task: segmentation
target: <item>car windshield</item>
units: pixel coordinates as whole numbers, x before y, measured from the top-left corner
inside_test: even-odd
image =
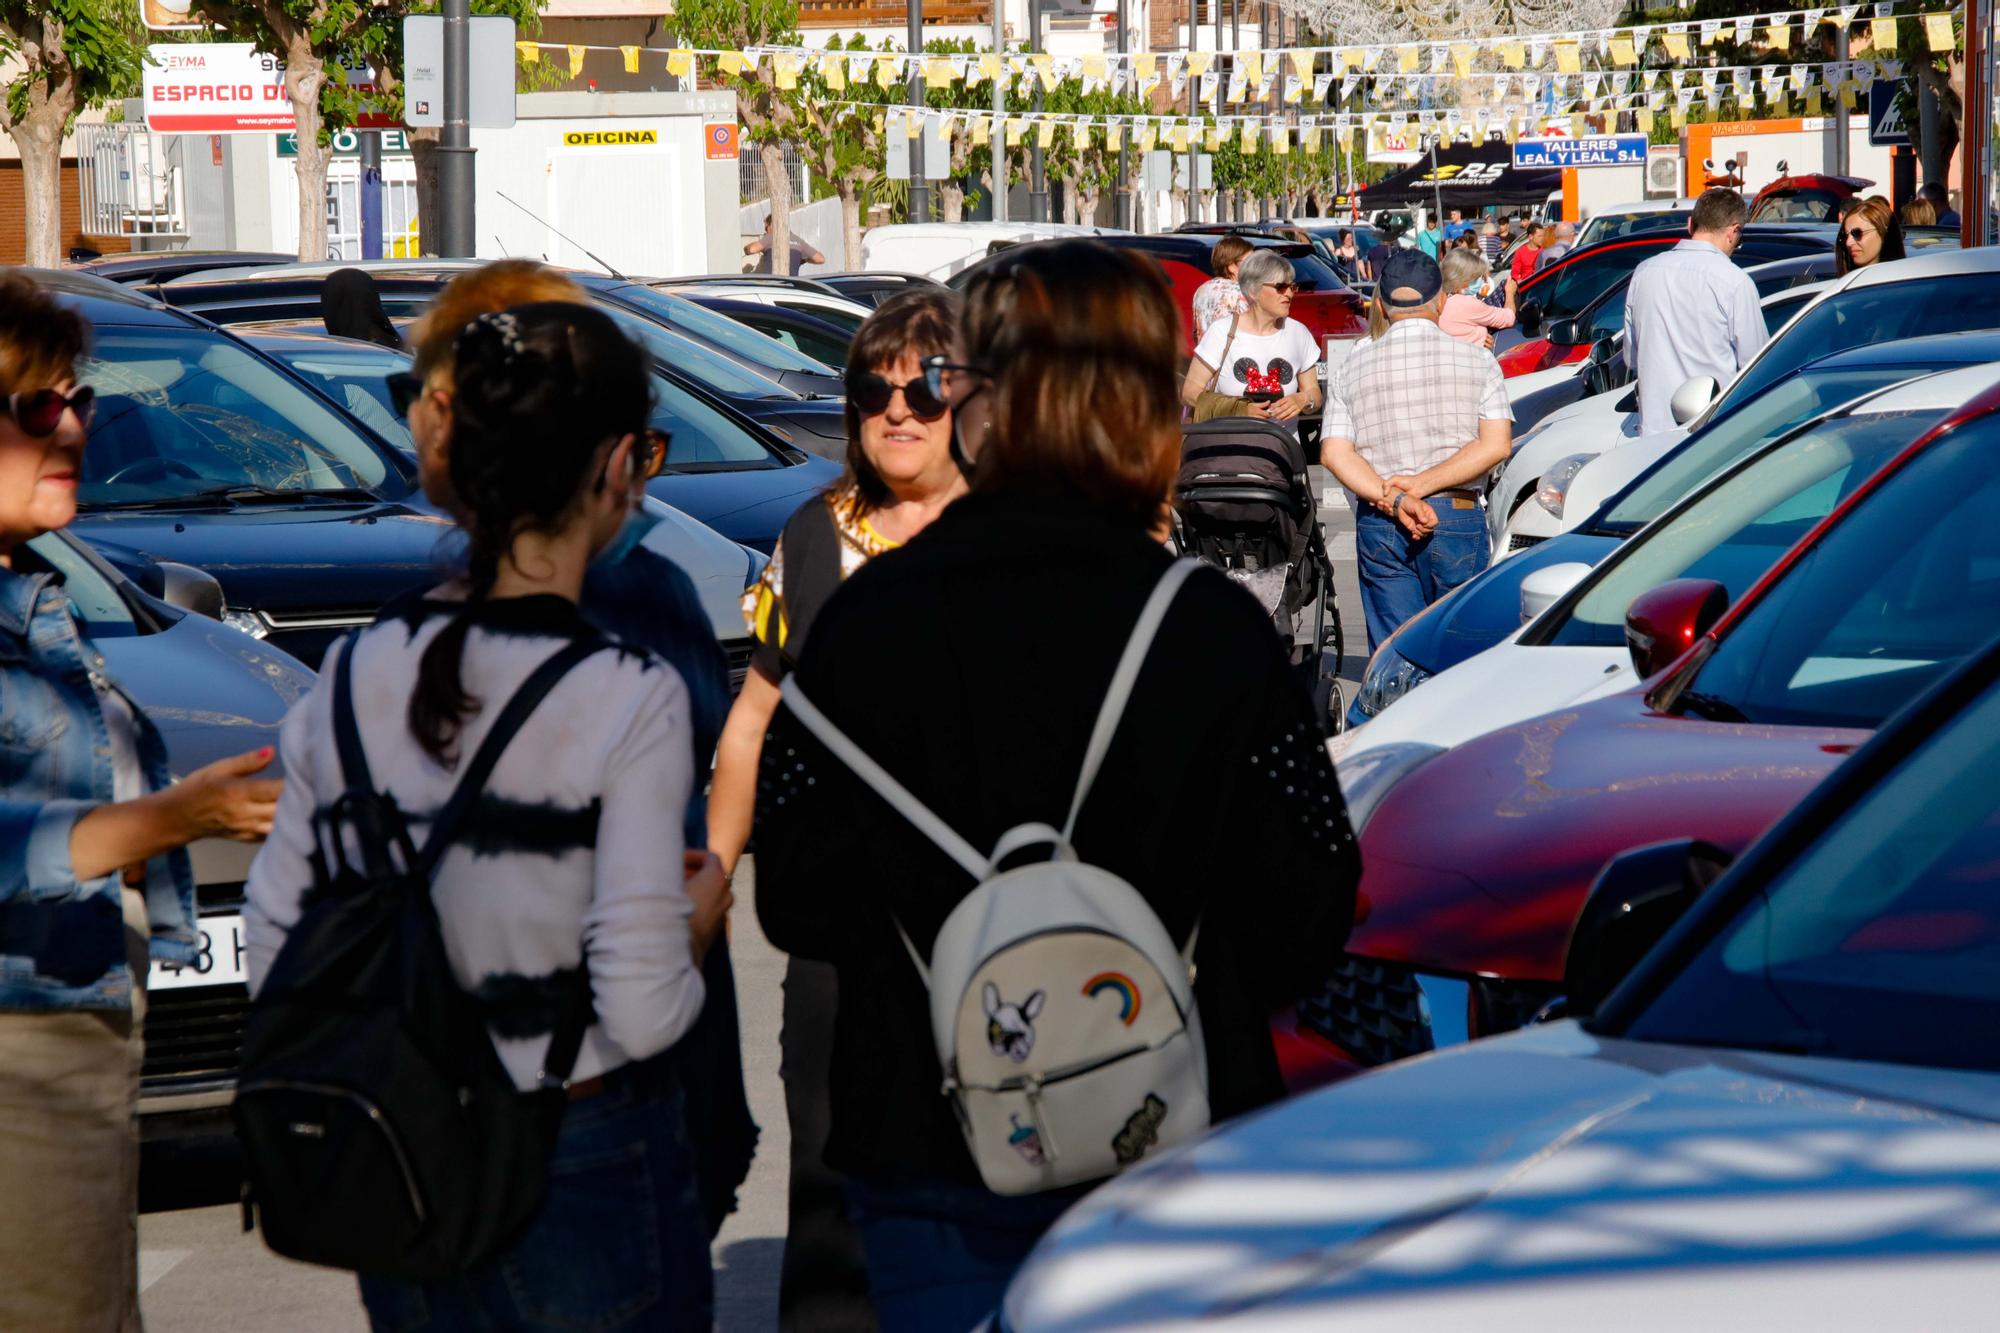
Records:
[[[749,359],[769,369],[831,376],[838,373],[808,356],[754,330],[725,315],[687,299],[636,284],[618,289],[617,298],[673,327],[683,329],[696,338]]]
[[[751,470],[783,466],[783,461],[754,432],[685,387],[656,374],[653,385],[654,407],[648,423],[671,436],[665,467],[668,472],[685,473]]]
[[[397,414],[387,387],[387,376],[410,368],[411,357],[389,348],[369,345],[285,345],[263,349],[321,392],[346,408],[348,412],[401,450],[414,452],[414,445],[406,422]]]
[[[1629,244],[1592,252],[1582,252],[1578,258],[1546,271],[1548,276],[1530,282],[1523,290],[1522,299],[1532,299],[1539,304],[1545,322],[1574,317],[1614,284],[1623,281],[1639,263],[1665,250],[1661,245]]]
[[[203,329],[143,330],[99,329],[90,354],[82,359],[80,380],[94,387],[99,397],[78,489],[78,501],[86,507],[162,503],[229,488],[275,492],[377,491],[388,485],[401,495],[401,477],[381,448],[324,401],[239,344]]]
[[[598,306],[657,361],[683,371],[716,392],[732,398],[801,398],[798,394],[744,368],[713,350],[648,318],[608,302],[601,302]]]
[[[1613,506],[1592,528],[1605,535],[1626,536],[1655,519],[1704,481],[1771,440],[1821,414],[1871,392],[1938,369],[1929,365],[1894,365],[1808,370],[1776,385],[1741,410],[1713,422],[1681,444]]]
[[[2000,441],[2000,417],[1987,417],[1946,434],[1869,495],[1818,541],[1723,637],[1678,698],[1688,713],[1760,724],[1871,729],[1988,638],[2000,622],[2000,524],[1991,520],[2000,504],[2000,470],[1991,465]]]
[[[2000,686],[1990,686],[1824,828],[1819,837],[1745,902],[1627,1026],[1626,1035],[1644,1040],[1800,1053],[1833,1058],[1991,1071],[2000,1070],[2000,796]]]
[[[1538,641],[1555,645],[1613,647],[1623,644],[1625,615],[1636,596],[1678,578],[1713,579],[1725,586],[1732,601],[1742,596],[1790,548],[1897,450],[1918,436],[1935,414],[1886,413],[1833,420],[1764,455],[1619,551],[1592,574],[1570,611],[1537,632]]]
[[[1807,363],[1843,350],[1924,335],[2000,328],[2000,272],[1963,274],[1855,287],[1831,292],[1771,342],[1709,411],[1714,420],[1762,393],[1764,389]]]
[[[1751,221],[1760,223],[1817,222],[1827,221],[1836,216],[1843,197],[1822,189],[1797,189],[1772,193],[1760,202]]]

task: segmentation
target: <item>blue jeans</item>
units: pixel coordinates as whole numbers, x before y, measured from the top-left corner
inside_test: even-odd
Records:
[[[981,1187],[939,1181],[909,1182],[848,1180],[848,1209],[861,1240],[880,1333],[925,1333],[972,1328],[998,1307],[1012,1275],[1054,1221],[1087,1192],[1087,1187],[1019,1197],[1001,1197]]]
[[[541,1211],[513,1247],[458,1279],[424,1283],[362,1275],[361,1298],[375,1333],[547,1333],[708,1332],[712,1324],[713,1292],[707,1232],[697,1190],[695,1165],[684,1123],[682,1092],[663,1056],[607,1074],[605,1089],[568,1105],[552,1159],[549,1192]]]
[[[1422,540],[1413,540],[1397,520],[1372,508],[1357,508],[1356,533],[1359,584],[1371,655],[1401,625],[1479,572],[1487,564],[1488,548],[1484,506],[1474,503],[1460,509],[1448,495],[1430,500],[1439,520],[1436,529]]]

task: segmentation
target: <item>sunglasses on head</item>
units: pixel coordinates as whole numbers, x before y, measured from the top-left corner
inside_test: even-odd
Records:
[[[24,434],[38,438],[50,436],[58,429],[64,412],[73,410],[82,426],[88,428],[94,414],[95,390],[89,386],[81,386],[66,395],[53,387],[9,394],[6,399],[6,410]]]

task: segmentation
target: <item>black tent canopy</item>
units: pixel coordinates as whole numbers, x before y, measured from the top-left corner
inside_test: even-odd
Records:
[[[1437,147],[1434,160],[1428,152],[1422,160],[1361,191],[1360,204],[1365,209],[1440,203],[1446,209],[1457,207],[1469,212],[1490,207],[1541,203],[1551,192],[1561,189],[1561,169],[1514,167],[1511,146],[1498,140],[1478,144],[1458,143]]]

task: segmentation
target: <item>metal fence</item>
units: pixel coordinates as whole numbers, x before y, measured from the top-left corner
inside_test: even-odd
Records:
[[[187,238],[186,173],[181,136],[155,136],[142,124],[79,124],[75,130],[79,179],[80,231],[87,237],[128,237]]]

